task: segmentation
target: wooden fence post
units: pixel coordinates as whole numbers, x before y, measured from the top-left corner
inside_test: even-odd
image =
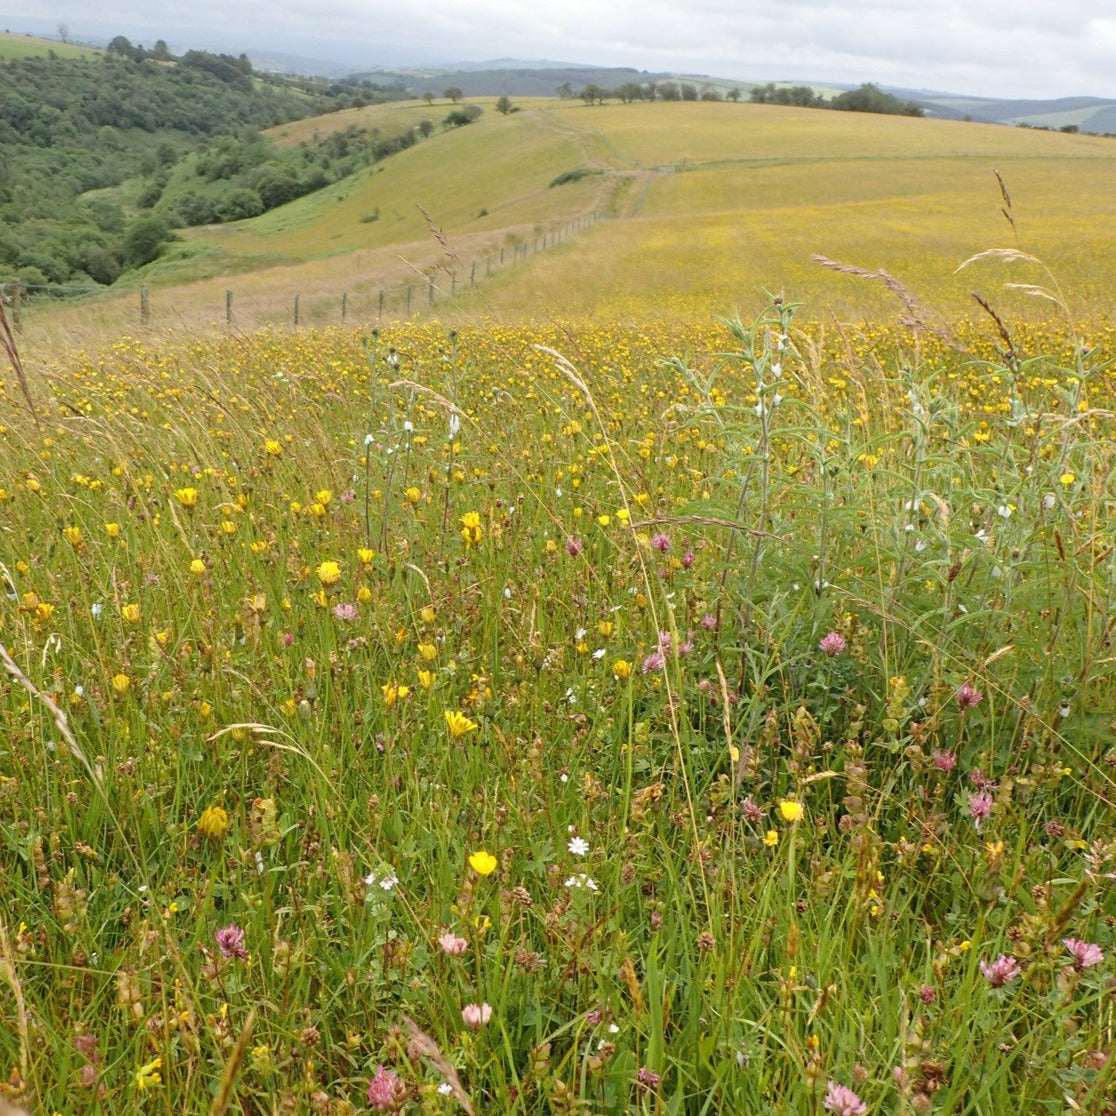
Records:
[[[233,314],[233,291],[229,288],[226,292],[226,322],[231,325]]]
[[[343,292],[341,303],[341,322],[344,323],[346,319],[347,305],[347,292]]]
[[[147,285],[142,285],[140,289],[140,313],[141,323],[145,325],[149,323],[150,315],[149,290]]]
[[[381,320],[383,318],[384,308],[384,292],[382,288],[379,293],[379,316]]]
[[[296,293],[294,300],[294,306],[293,323],[296,328],[299,324],[299,309],[300,295]]]

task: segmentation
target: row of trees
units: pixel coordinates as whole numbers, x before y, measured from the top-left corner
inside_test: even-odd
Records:
[[[741,89],[734,87],[722,94],[719,90],[708,86],[701,88],[691,82],[650,80],[642,83],[627,82],[613,89],[603,87],[596,83],[589,83],[576,92],[570,82],[562,83],[555,92],[562,99],[581,98],[587,105],[602,104],[608,99],[617,99],[625,103],[640,101],[716,101],[727,100],[737,101],[742,97]]]
[[[808,85],[783,86],[770,83],[753,87],[749,99],[754,103],[914,116],[924,116],[924,108],[914,101],[904,101],[879,89],[876,85],[868,83],[828,99]],[[641,83],[627,82],[611,90],[591,82],[577,92],[569,82],[557,87],[556,94],[563,99],[581,98],[587,105],[602,104],[610,98],[627,103],[638,101],[739,101],[743,95],[739,87],[733,87],[723,93],[710,85],[700,89],[695,83],[651,80]]]

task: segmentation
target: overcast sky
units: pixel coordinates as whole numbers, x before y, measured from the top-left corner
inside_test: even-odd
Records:
[[[146,46],[163,37],[173,50],[276,51],[366,66],[440,64],[501,58],[542,59],[705,74],[742,80],[872,81],[886,85],[999,97],[1053,97],[1087,94],[1116,98],[1116,16],[1112,0],[831,0],[485,0],[198,0],[176,5],[137,0],[0,0],[0,27],[56,35],[58,22],[66,22],[71,39],[106,40],[119,32]]]

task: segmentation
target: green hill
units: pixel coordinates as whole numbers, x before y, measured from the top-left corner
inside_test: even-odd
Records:
[[[152,288],[155,308],[172,303],[181,319],[219,320],[233,289],[239,322],[290,321],[296,294],[303,321],[335,319],[346,294],[349,312],[366,318],[398,314],[527,319],[694,319],[759,304],[766,288],[806,301],[815,316],[864,314],[895,302],[883,285],[834,275],[814,262],[815,255],[891,274],[921,298],[944,309],[970,308],[975,287],[997,292],[1003,279],[1049,283],[1037,267],[954,272],[959,263],[990,246],[1013,246],[1041,258],[1056,275],[1074,312],[1108,313],[1116,274],[1116,235],[1108,218],[1116,145],[1104,138],[955,122],[728,103],[586,104],[552,99],[518,101],[506,116],[484,101],[480,119],[464,128],[444,127],[449,103],[379,105],[286,126],[276,136],[296,146],[316,131],[321,140],[334,128],[412,131],[425,119],[437,122],[427,139],[334,185],[251,220],[183,231],[161,258],[138,275]],[[1029,314],[1050,304],[1011,292],[1010,311]],[[1010,189],[1014,229],[1005,219],[997,172]],[[135,317],[134,294],[118,311]]]

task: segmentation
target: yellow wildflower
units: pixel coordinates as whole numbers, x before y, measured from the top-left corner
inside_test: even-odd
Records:
[[[768,847],[773,847],[777,845],[779,840],[779,835],[777,831],[772,828],[765,833],[763,840],[764,845]]]
[[[328,560],[320,563],[316,571],[318,579],[322,586],[333,586],[341,579],[341,566],[335,561]]]
[[[222,839],[229,828],[229,821],[228,814],[222,806],[209,806],[202,813],[197,823],[198,830],[206,837],[215,841]]]
[[[381,689],[385,706],[388,709],[392,708],[396,701],[406,698],[409,694],[410,690],[408,686],[398,684],[394,682],[389,682],[382,685]]]
[[[206,563],[200,558],[195,558],[190,565],[190,572],[196,576],[203,576],[206,572]]]
[[[182,507],[189,509],[196,506],[198,497],[198,492],[196,488],[190,487],[184,487],[175,490],[175,496]]]
[[[140,1091],[159,1086],[162,1082],[160,1071],[162,1064],[162,1057],[158,1057],[140,1067],[136,1072],[135,1077],[136,1088]]]
[[[443,715],[451,739],[458,739],[475,730],[480,726],[460,712],[446,710]]]
[[[631,666],[627,660],[622,659],[618,659],[613,662],[612,668],[614,676],[621,681],[625,680],[630,676]]]
[[[477,874],[486,877],[492,873],[496,868],[498,863],[497,858],[485,850],[479,850],[469,856],[469,864]]]
[[[480,542],[483,537],[483,531],[479,512],[468,512],[460,517],[461,529],[461,535],[467,546],[471,546]]]
[[[790,800],[782,800],[779,804],[779,813],[783,820],[789,823],[795,823],[801,820],[804,815],[804,810],[802,805],[796,801]]]
[[[140,605],[133,603],[128,603],[123,606],[121,610],[121,615],[125,622],[132,624],[138,623],[141,617]]]
[[[116,675],[112,678],[111,683],[113,689],[117,695],[122,696],[126,695],[129,691],[131,686],[131,680],[128,675],[121,673]]]

